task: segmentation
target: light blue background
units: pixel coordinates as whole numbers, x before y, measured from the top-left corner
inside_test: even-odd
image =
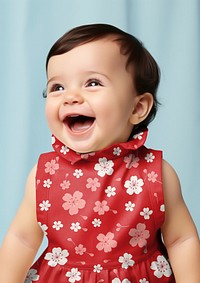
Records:
[[[147,146],[164,150],[164,158],[169,161],[176,170],[180,178],[184,197],[199,231],[200,231],[200,196],[199,181],[200,167],[199,163],[200,157],[199,143],[200,135],[200,95],[199,91],[200,69],[200,2],[196,0],[86,0],[58,0],[54,1],[46,0],[20,0],[16,1],[0,0],[0,122],[1,143],[0,152],[0,242],[1,242],[22,198],[27,175],[30,170],[36,162],[40,152],[51,150],[50,139],[50,133],[47,127],[44,112],[45,101],[41,96],[46,83],[45,70],[45,61],[47,53],[55,40],[68,30],[77,25],[100,22],[113,24],[133,34],[143,41],[148,50],[152,53],[160,66],[162,74],[162,78],[159,90],[159,98],[162,104],[160,108],[156,119],[151,125]]]

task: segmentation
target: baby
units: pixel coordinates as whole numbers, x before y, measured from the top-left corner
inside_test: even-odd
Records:
[[[0,282],[12,283],[31,282],[45,283],[66,282],[144,283],[157,282],[200,283],[200,251],[198,234],[183,199],[178,178],[173,168],[163,159],[161,151],[146,148],[144,144],[148,133],[147,127],[156,115],[158,102],[156,96],[159,80],[159,69],[156,62],[140,41],[131,35],[113,26],[104,24],[95,24],[77,27],[62,36],[52,47],[47,57],[46,117],[52,134],[53,151],[40,156],[37,164],[32,170],[28,178],[24,198],[3,243],[0,254]],[[36,262],[32,264],[45,233],[48,239],[48,246]]]

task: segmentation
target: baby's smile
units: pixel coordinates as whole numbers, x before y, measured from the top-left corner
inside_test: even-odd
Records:
[[[95,118],[93,117],[77,114],[73,114],[66,116],[63,122],[65,122],[64,123],[68,129],[74,133],[83,133],[88,130],[92,127],[95,121]]]

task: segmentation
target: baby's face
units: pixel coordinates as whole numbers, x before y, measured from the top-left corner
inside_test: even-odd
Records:
[[[105,38],[99,40],[84,44],[75,48],[68,52],[61,55],[57,55],[50,58],[47,71],[48,79],[46,107],[46,114],[49,127],[53,134],[68,147],[78,152],[83,153],[97,151],[116,143],[127,141],[132,130],[134,122],[132,116],[136,94],[133,83],[132,73],[126,70],[126,57],[120,53],[120,49],[117,43],[110,38]]]

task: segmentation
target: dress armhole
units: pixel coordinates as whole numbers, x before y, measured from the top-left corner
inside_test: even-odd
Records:
[[[164,197],[163,193],[162,176],[162,151],[160,151],[154,150],[153,152],[155,156],[155,159],[153,163],[154,163],[152,168],[153,172],[155,175],[156,180],[150,184],[150,196],[153,207],[154,213],[154,220],[156,228],[158,231],[160,229],[164,221],[165,217],[165,212]]]
[[[49,190],[45,183],[48,179],[48,177],[44,176],[45,165],[47,161],[46,156],[45,154],[41,154],[38,160],[37,168],[36,173],[36,208],[37,220],[41,227],[44,233],[45,233],[48,228],[48,206],[50,205],[49,202]]]

